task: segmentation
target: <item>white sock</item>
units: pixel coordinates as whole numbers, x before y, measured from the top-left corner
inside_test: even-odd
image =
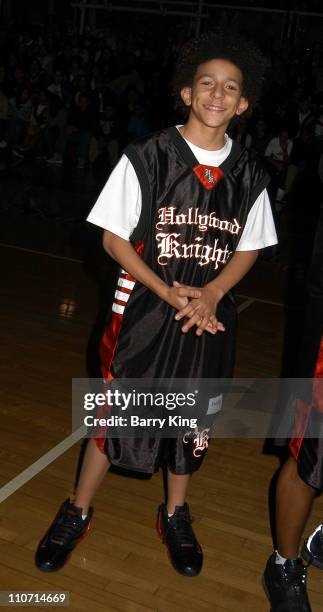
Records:
[[[87,514],[82,514],[81,517],[82,515],[82,520],[85,520],[87,518]],[[77,507],[72,499],[71,502],[74,506],[75,507],[82,510],[82,508],[78,506]]]
[[[275,564],[277,564],[284,565],[284,564],[287,560],[287,559],[281,556],[277,550],[275,552]],[[289,559],[292,560],[297,560],[295,559]]]

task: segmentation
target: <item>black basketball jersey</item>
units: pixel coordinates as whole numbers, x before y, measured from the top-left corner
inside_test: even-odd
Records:
[[[170,286],[174,280],[196,287],[202,287],[217,277],[235,251],[252,206],[269,181],[268,175],[258,161],[240,144],[233,142],[230,154],[218,168],[199,164],[192,151],[176,128],[168,128],[129,146],[125,152],[135,169],[142,191],[142,208],[139,222],[130,239],[149,267]],[[206,333],[197,338],[194,328],[185,335],[181,330],[181,323],[174,320],[175,310],[144,286],[128,275],[126,271],[121,271],[113,307],[113,319],[119,318],[119,325],[112,321],[113,335],[108,330],[103,342],[102,356],[105,376],[122,378],[157,377],[173,378],[231,376],[233,361],[232,335],[234,326],[232,298],[226,295],[218,305],[217,317],[226,327],[226,331],[213,335]]]

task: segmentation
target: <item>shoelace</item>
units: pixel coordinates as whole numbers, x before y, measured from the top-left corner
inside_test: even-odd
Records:
[[[299,589],[301,585],[305,586],[306,584],[306,571],[304,567],[300,568],[289,568],[287,571],[285,567],[283,569],[285,579],[289,586],[296,589],[298,588]]]
[[[74,534],[76,535],[80,529],[81,525],[79,516],[75,513],[67,511],[58,521],[50,535],[50,540],[63,546],[67,540]]]
[[[177,539],[180,546],[194,546],[194,537],[193,532],[191,526],[191,519],[188,513],[180,513],[177,515],[173,515],[169,520],[170,526],[172,526],[176,532]]]

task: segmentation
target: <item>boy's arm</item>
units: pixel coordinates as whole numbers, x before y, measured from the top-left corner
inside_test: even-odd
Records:
[[[183,333],[188,331],[193,325],[197,326],[196,334],[201,336],[206,327],[211,324],[215,331],[219,329],[217,319],[215,315],[216,309],[219,302],[225,294],[241,280],[254,264],[258,255],[258,250],[251,251],[236,251],[230,261],[216,278],[201,289],[201,295],[199,298],[191,299],[189,303],[176,314],[175,319],[180,320],[184,317],[188,318],[182,328]],[[177,288],[180,285],[176,283]]]
[[[136,252],[131,243],[116,235],[109,231],[105,230],[103,237],[103,246],[109,255],[114,259],[130,274],[139,282],[143,284],[171,306],[177,309],[184,308],[188,303],[188,298],[199,298],[202,294],[200,289],[182,285],[170,287],[156,274],[145,263]]]

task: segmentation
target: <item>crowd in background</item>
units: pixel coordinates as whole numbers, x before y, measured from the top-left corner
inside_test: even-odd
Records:
[[[168,82],[172,59],[171,51],[164,50],[161,58],[153,47],[147,45],[149,36],[133,35],[124,40],[108,30],[79,37],[70,27],[66,32],[56,28],[49,34],[38,27],[21,32],[0,49],[0,163],[8,165],[20,159],[33,157],[46,160],[47,164],[61,165],[66,159],[74,160],[80,168],[93,163],[102,153],[106,154],[109,168],[114,166],[123,147],[130,141],[166,124],[171,110],[171,102],[168,98]]]
[[[102,168],[105,179],[119,158],[124,146],[133,140],[154,130],[182,121],[174,111],[170,93],[172,69],[177,50],[187,35],[184,27],[174,27],[158,41],[149,29],[127,35],[110,27],[79,35],[71,25],[47,28],[39,26],[12,29],[0,47],[0,171],[5,172],[27,160],[54,166],[70,163],[79,168]],[[287,42],[261,41],[264,51],[270,59],[262,97],[250,118],[232,128],[232,135],[248,147],[255,149],[264,158],[272,178],[271,197],[278,219],[281,210],[292,201],[298,223],[313,223],[322,198],[323,102],[323,50],[318,43],[294,47]]]

